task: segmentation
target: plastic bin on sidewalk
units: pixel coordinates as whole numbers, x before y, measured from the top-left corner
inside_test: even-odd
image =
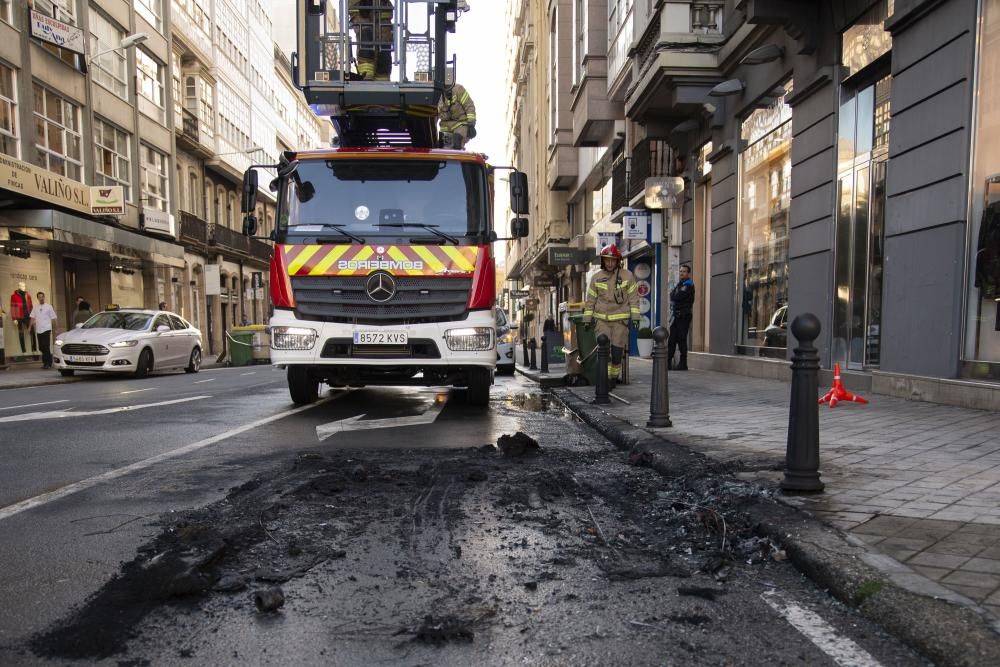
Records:
[[[230,366],[248,366],[253,364],[253,332],[236,328],[227,332]]]
[[[596,385],[597,354],[596,329],[588,329],[582,314],[570,314],[569,319],[573,327],[573,340],[575,344],[575,348],[566,352],[566,383],[570,385],[588,384]],[[628,384],[628,355],[624,354],[622,362],[623,366],[620,384]]]
[[[259,363],[268,363],[270,360],[270,335],[265,325],[262,324],[258,325],[250,325],[235,327],[231,330],[238,332],[250,332],[252,335],[252,357],[254,362]]]

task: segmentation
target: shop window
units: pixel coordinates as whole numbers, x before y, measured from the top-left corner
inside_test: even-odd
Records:
[[[90,13],[90,29],[91,33],[90,52],[91,75],[93,80],[123,99],[127,99],[128,93],[125,50],[118,47],[126,33],[100,13],[92,9]]]
[[[140,145],[142,184],[142,189],[145,206],[158,209],[164,212],[169,212],[168,195],[169,191],[168,176],[168,156],[146,145]]]
[[[738,345],[758,348],[761,355],[783,357],[787,339],[785,329],[780,326],[780,313],[788,300],[788,258],[791,156],[791,110],[783,96],[770,105],[755,110],[741,124],[741,137],[747,148],[740,154],[741,186],[742,194],[738,220],[739,256],[738,277],[740,308]],[[781,351],[772,355],[763,348],[777,348]],[[786,95],[791,88],[790,81],[785,87]]]
[[[36,153],[35,164],[40,167],[75,180],[82,182],[82,161],[80,127],[80,110],[78,106],[35,83],[33,86]]]
[[[19,158],[18,125],[16,94],[16,76],[14,70],[4,64],[0,63],[0,152],[15,158]]]
[[[162,31],[163,24],[162,20],[163,12],[163,0],[135,0],[135,6],[137,13],[149,22],[157,31]]]
[[[964,359],[968,362],[967,369],[973,376],[1000,379],[1000,307],[1000,156],[996,149],[1000,144],[1000,0],[984,0],[982,15],[977,89],[978,97],[970,218],[969,279],[966,313]]]
[[[100,119],[95,119],[94,127],[95,171],[95,180],[97,185],[123,186],[126,201],[131,201],[129,135],[120,129]]]
[[[161,64],[141,48],[136,51],[139,104],[140,111],[161,122],[165,122],[165,105],[164,74],[165,66]]]

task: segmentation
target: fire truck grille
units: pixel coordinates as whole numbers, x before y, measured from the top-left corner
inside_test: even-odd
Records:
[[[291,281],[298,315],[305,319],[328,322],[359,324],[415,324],[456,320],[464,318],[472,282],[471,278],[436,278],[399,276],[395,277],[396,294],[383,303],[376,302],[367,295],[367,277],[349,277],[329,276],[324,277],[292,277]]]

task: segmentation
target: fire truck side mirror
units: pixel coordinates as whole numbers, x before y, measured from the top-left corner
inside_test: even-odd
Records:
[[[307,5],[308,13],[312,15],[325,15],[326,11],[326,0],[308,0]]]
[[[528,236],[529,230],[529,221],[525,218],[515,218],[511,220],[510,227],[510,233],[512,238],[524,238]]]
[[[251,168],[246,171],[243,179],[242,190],[241,213],[249,213],[253,212],[256,206],[258,185],[258,175],[255,169]]]
[[[513,171],[510,176],[510,203],[512,212],[517,215],[527,215],[529,212],[529,204],[527,176],[524,172]]]
[[[244,236],[256,236],[258,229],[258,223],[254,215],[247,215],[244,220],[243,229]]]

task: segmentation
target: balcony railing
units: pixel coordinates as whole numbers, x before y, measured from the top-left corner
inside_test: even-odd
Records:
[[[199,118],[193,113],[186,109],[182,110],[182,133],[196,143],[200,141],[199,124]]]
[[[182,210],[180,213],[180,236],[181,240],[200,245],[205,245],[208,240],[207,230],[208,226],[206,222],[193,214]]]
[[[670,174],[671,151],[667,141],[646,139],[642,141],[633,148],[631,160],[631,172],[629,180],[628,193],[629,201],[644,191],[646,178],[653,177],[666,176]]]
[[[635,51],[635,57],[634,61],[638,67],[636,71],[639,76],[645,71],[656,54],[656,46],[660,38],[661,26],[660,13],[658,10],[652,19],[645,29]]]
[[[611,208],[613,212],[629,206],[628,174],[628,161],[622,154],[616,160],[612,167],[612,185]]]
[[[255,239],[249,239],[250,256],[255,259],[262,261],[266,263],[270,261],[272,253],[272,247],[271,245]]]
[[[249,238],[226,227],[217,224],[214,227],[214,236],[212,240],[216,246],[221,246],[222,248],[248,255],[250,254]]]

